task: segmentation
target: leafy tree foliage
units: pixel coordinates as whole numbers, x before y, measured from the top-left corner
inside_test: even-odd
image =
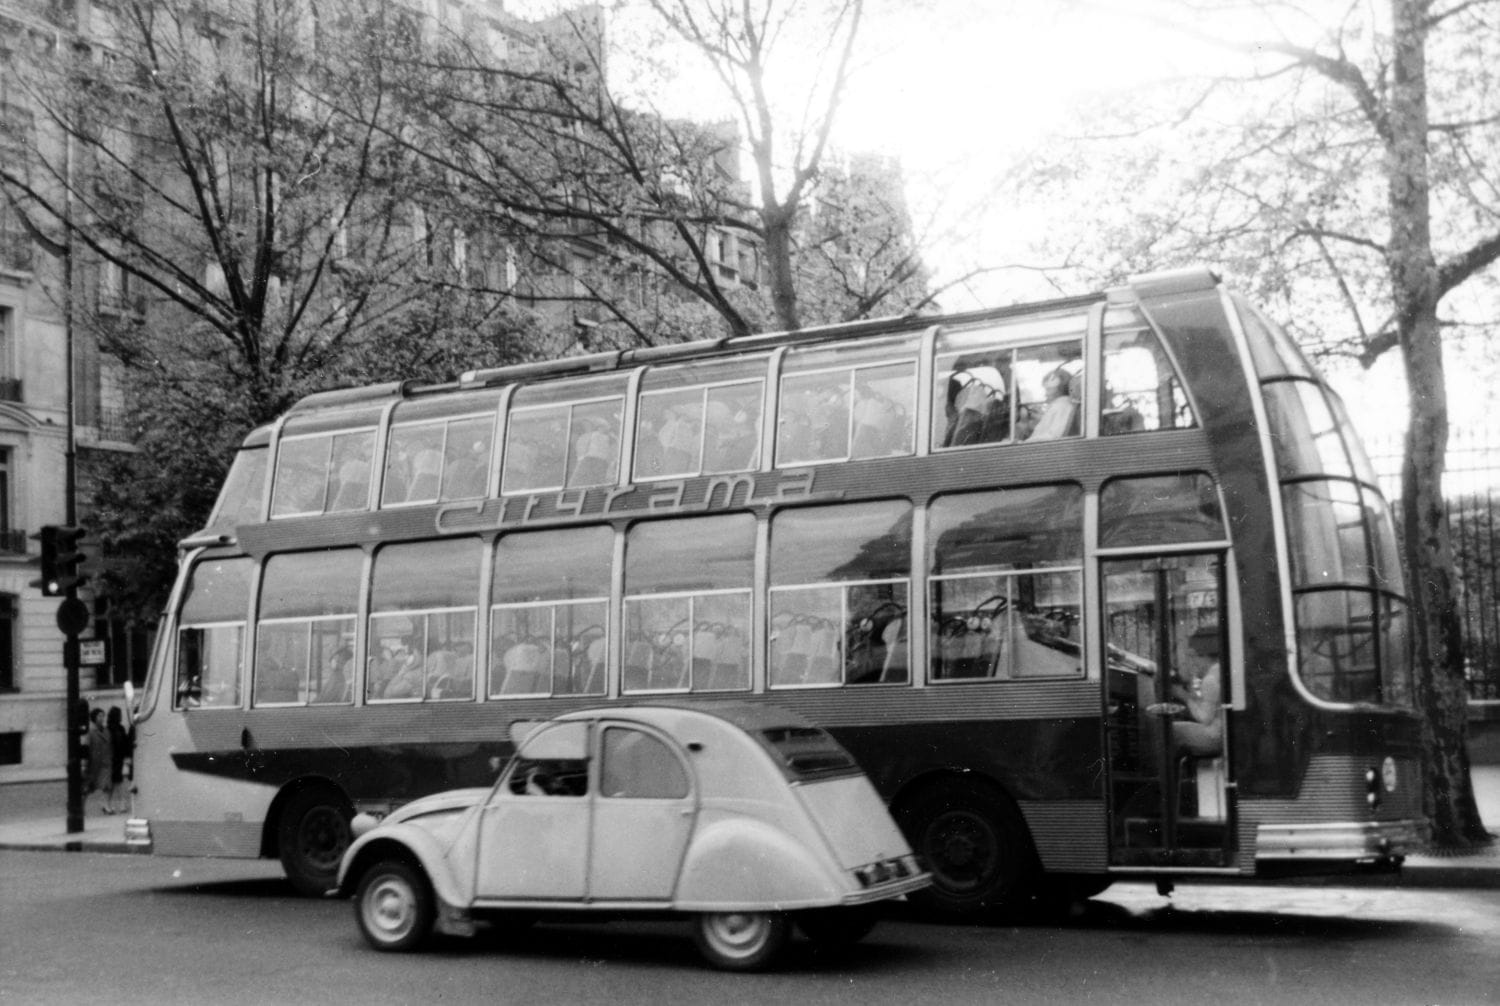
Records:
[[[1500,192],[1493,183],[1500,146],[1500,121],[1494,113],[1500,80],[1500,5],[1490,0],[1391,0],[1383,6],[1349,5],[1174,3],[1160,6],[1165,24],[1200,43],[1247,54],[1248,72],[1183,82],[1127,110],[1114,108],[1089,131],[1109,158],[1083,156],[1077,146],[1055,150],[1015,176],[1074,201],[1092,190],[1088,234],[1057,235],[1056,249],[1105,280],[1145,269],[1205,260],[1220,263],[1287,317],[1303,345],[1352,356],[1367,365],[1386,352],[1399,351],[1407,375],[1409,419],[1402,479],[1402,543],[1413,607],[1419,674],[1418,699],[1426,725],[1429,808],[1440,843],[1462,845],[1486,840],[1468,780],[1464,675],[1457,583],[1443,504],[1442,480],[1449,419],[1444,343],[1490,324],[1500,256]],[[1215,13],[1239,16],[1235,30],[1214,35]]]

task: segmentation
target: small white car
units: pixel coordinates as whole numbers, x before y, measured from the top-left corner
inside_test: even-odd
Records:
[[[364,936],[377,950],[396,951],[417,948],[433,930],[468,936],[480,921],[506,928],[555,913],[689,913],[695,920],[696,945],[710,964],[734,971],[767,967],[786,943],[793,921],[809,940],[851,944],[874,927],[873,903],[919,890],[930,882],[870,782],[845,750],[824,731],[781,709],[743,704],[693,706],[623,706],[578,711],[538,724],[516,724],[517,753],[493,787],[439,793],[407,804],[378,823],[364,815],[354,821],[357,837],[341,861],[337,892],[355,895],[355,914]]]

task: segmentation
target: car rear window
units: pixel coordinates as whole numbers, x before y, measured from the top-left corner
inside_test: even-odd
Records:
[[[757,737],[770,752],[788,778],[794,781],[809,781],[858,774],[861,770],[851,756],[825,731],[815,727],[786,726],[761,729]]]

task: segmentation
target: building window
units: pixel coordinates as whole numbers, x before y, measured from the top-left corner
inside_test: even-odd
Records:
[[[28,551],[24,532],[12,526],[11,516],[12,474],[12,449],[8,447],[0,447],[0,551],[24,555]]]
[[[9,401],[21,401],[21,383],[15,371],[16,317],[14,310],[8,307],[0,307],[0,400]]]
[[[9,594],[0,594],[0,692],[10,692],[18,690],[17,675],[16,647],[18,608],[17,597]]]

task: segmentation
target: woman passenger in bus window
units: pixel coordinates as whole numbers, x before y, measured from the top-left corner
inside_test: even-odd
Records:
[[[1039,419],[1026,440],[1049,440],[1077,434],[1078,405],[1073,396],[1074,377],[1061,366],[1047,373],[1043,380],[1046,402]]]
[[[343,645],[333,654],[328,671],[324,676],[322,687],[313,702],[320,704],[332,704],[349,702],[352,685],[348,672],[353,656],[352,648]]]

